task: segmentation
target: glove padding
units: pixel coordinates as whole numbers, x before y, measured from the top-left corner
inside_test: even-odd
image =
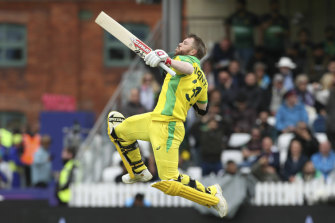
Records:
[[[164,50],[158,49],[153,51],[152,51],[148,54],[145,56],[144,60],[148,66],[149,65],[151,67],[157,67],[160,62],[162,62],[166,63],[167,61],[171,61],[171,60],[168,55]],[[171,65],[171,62],[170,63]]]

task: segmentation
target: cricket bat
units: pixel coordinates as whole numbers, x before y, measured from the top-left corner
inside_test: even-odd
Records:
[[[134,35],[116,21],[112,18],[102,11],[98,16],[95,21],[95,22],[116,38],[133,51],[142,58],[143,58],[153,50]],[[177,75],[176,74],[176,73],[162,62],[160,62],[159,65],[160,67],[169,73],[173,76]]]

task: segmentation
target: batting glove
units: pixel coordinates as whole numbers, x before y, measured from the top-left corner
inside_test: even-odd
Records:
[[[149,65],[151,67],[157,67],[160,62],[164,62],[166,65],[170,66],[171,64],[171,59],[168,55],[164,50],[157,49],[157,50],[151,52],[145,56],[144,60],[148,66]]]

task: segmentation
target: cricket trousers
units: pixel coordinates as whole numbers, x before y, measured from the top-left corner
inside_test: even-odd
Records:
[[[191,181],[195,188],[202,192],[206,192],[206,189],[200,182],[193,180],[187,175],[180,175],[178,170],[179,152],[179,147],[185,136],[185,131],[183,122],[179,121],[173,121],[167,122],[152,120],[151,117],[151,112],[132,116],[126,119],[114,129],[116,135],[120,140],[121,146],[127,146],[136,142],[136,140],[150,141],[151,143],[159,177],[162,180],[177,180],[186,185],[189,185]],[[141,159],[140,150],[138,149],[132,151],[128,155],[131,160],[137,161]],[[136,170],[138,172],[146,168],[142,166],[140,169]]]

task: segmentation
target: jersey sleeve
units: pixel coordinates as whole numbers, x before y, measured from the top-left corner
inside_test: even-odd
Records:
[[[197,62],[192,56],[184,55],[180,55],[176,56],[172,59],[179,61],[181,61],[189,63],[193,66],[193,63],[197,63]],[[181,73],[178,71],[174,69],[173,69],[178,75],[182,75],[184,73]]]
[[[202,104],[206,104],[208,102],[207,89],[206,91],[202,91],[197,101],[197,103]]]
[[[174,58],[172,59],[176,60],[190,63],[192,65],[196,62],[192,56],[183,55],[179,55]]]

